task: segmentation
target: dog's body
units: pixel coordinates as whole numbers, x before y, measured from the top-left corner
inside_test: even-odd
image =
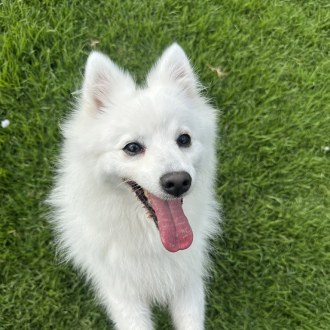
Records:
[[[164,53],[149,74],[145,88],[138,88],[129,74],[122,72],[107,56],[94,52],[88,59],[82,93],[77,109],[64,126],[64,144],[59,171],[55,186],[49,200],[54,210],[54,221],[60,247],[93,284],[110,317],[118,329],[152,329],[150,306],[157,304],[168,305],[176,329],[202,329],[204,321],[204,295],[203,280],[206,275],[208,239],[217,233],[218,221],[217,208],[214,193],[216,123],[215,112],[199,94],[198,83],[183,50],[174,43]]]

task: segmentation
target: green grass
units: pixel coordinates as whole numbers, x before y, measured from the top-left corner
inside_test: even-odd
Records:
[[[93,45],[136,74],[139,81],[163,49],[173,41],[179,41],[190,57],[215,106],[222,110],[219,124],[221,135],[219,147],[218,196],[222,203],[225,222],[223,239],[214,243],[217,248],[209,287],[206,329],[246,329],[299,329],[314,330],[330,329],[330,152],[323,147],[330,146],[330,7],[327,0],[285,1],[248,0],[200,1],[90,1],[33,1],[5,0],[0,3],[0,120],[10,119],[10,127],[0,129],[1,156],[0,161],[1,208],[0,213],[0,329],[105,329],[109,327],[105,314],[95,301],[91,292],[80,277],[73,272],[70,265],[59,264],[56,260],[50,227],[46,220],[43,201],[50,189],[52,172],[60,144],[59,123],[69,110],[74,99],[70,93],[80,87],[85,59]],[[155,320],[158,329],[170,329],[167,314],[157,309]],[[209,67],[220,68],[225,74],[219,78]]]

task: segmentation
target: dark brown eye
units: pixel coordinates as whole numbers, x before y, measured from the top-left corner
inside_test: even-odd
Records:
[[[191,144],[191,138],[189,134],[183,134],[179,136],[176,141],[179,147],[189,147]]]
[[[130,156],[134,156],[143,152],[144,151],[144,147],[139,143],[137,142],[133,142],[128,144],[123,148],[123,151]]]

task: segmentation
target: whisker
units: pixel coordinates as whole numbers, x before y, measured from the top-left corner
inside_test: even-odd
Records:
[[[122,181],[115,187],[118,188],[125,184],[128,184],[130,180],[126,179],[122,179],[124,180]]]

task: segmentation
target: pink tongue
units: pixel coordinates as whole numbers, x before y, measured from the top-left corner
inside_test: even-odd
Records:
[[[163,200],[149,193],[148,198],[156,214],[158,221],[158,227],[160,232],[161,240],[164,246],[167,250],[171,252],[175,252],[186,249],[192,244],[193,238],[193,233],[187,218],[183,212],[181,199],[167,200]]]

